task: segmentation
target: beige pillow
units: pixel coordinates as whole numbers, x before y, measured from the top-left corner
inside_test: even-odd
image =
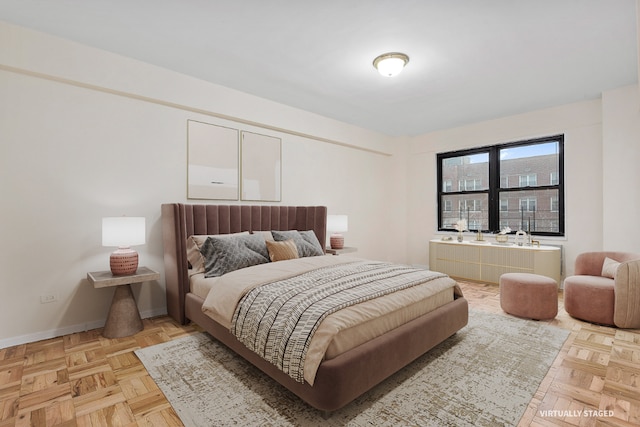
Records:
[[[285,241],[266,241],[267,248],[269,253],[270,260],[273,262],[284,260],[295,259],[299,257],[297,247],[293,240],[287,240]]]
[[[188,237],[186,243],[187,258],[192,268],[194,273],[204,272],[204,262],[205,260],[200,251],[205,241],[210,235],[193,235]],[[211,235],[211,236],[224,238],[239,235],[248,235],[249,231],[229,234]]]
[[[620,262],[618,262],[610,258],[606,257],[604,261],[601,276],[610,278],[615,279],[616,272],[618,267],[620,266]]]

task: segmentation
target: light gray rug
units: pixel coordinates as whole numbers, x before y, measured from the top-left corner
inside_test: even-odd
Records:
[[[321,414],[206,334],[198,334],[135,351],[152,377],[164,393],[186,426],[202,427],[235,425],[252,426],[506,426],[516,425],[570,332],[542,323],[471,310],[469,325],[416,361],[324,421]]]

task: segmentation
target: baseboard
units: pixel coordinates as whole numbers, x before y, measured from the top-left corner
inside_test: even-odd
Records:
[[[106,319],[86,323],[68,326],[34,333],[0,340],[0,349],[14,346],[58,337],[79,332],[83,332],[103,327],[105,323]],[[141,312],[142,319],[160,316],[168,314],[166,308],[158,309]]]

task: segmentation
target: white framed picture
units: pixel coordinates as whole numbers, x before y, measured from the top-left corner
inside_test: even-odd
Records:
[[[249,132],[241,131],[241,200],[252,201],[268,201],[277,202],[281,201],[281,139],[275,137]]]
[[[187,120],[188,158],[187,198],[195,199],[239,200],[239,130],[192,120]]]

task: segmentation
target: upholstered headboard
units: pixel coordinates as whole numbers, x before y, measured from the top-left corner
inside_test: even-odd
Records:
[[[313,230],[322,246],[326,241],[326,228],[327,208],[323,206],[296,206],[225,205],[184,204],[173,203],[162,205],[162,222],[167,306],[168,314],[177,321],[183,324],[187,322],[184,306],[185,297],[189,290],[189,268],[186,253],[186,239],[192,235],[202,235],[225,234],[247,231],[290,230]]]

